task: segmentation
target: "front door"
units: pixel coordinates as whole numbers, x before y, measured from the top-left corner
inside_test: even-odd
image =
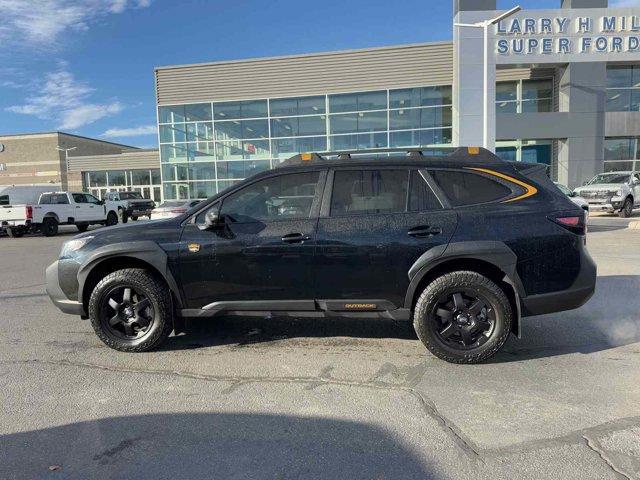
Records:
[[[332,183],[330,204],[324,208],[318,223],[317,237],[318,247],[315,267],[317,295],[318,300],[385,300],[391,302],[397,307],[402,307],[409,283],[408,273],[411,267],[422,254],[437,246],[448,243],[455,230],[457,215],[451,210],[444,209],[421,173],[417,170],[396,168],[385,169],[355,170],[335,170],[332,182],[330,174],[327,189]]]
[[[277,310],[279,301],[283,308],[304,309],[304,304],[313,309],[313,268],[317,215],[325,174],[324,170],[310,172],[273,175],[249,184],[227,196],[213,208],[218,209],[219,225],[215,228],[205,231],[185,228],[181,244],[187,245],[194,238],[210,247],[210,255],[205,254],[209,260],[198,267],[191,264],[188,252],[181,262],[183,283],[190,308],[199,308],[217,302],[234,302],[230,308],[259,310],[260,303],[264,304],[266,310]],[[197,285],[188,285],[192,278],[197,280]],[[195,275],[194,268],[204,269]],[[203,242],[203,236],[208,240]]]
[[[75,205],[72,214],[75,222],[83,222],[88,221],[90,216],[89,205],[86,197],[84,193],[74,193],[72,194]]]

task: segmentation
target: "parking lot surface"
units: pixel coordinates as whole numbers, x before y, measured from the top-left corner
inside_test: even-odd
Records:
[[[407,326],[389,321],[225,318],[193,321],[188,333],[170,339],[161,351],[129,355],[108,349],[95,336],[88,322],[58,312],[44,292],[44,268],[56,258],[61,245],[74,231],[66,228],[60,237],[0,238],[0,467],[0,478],[150,478],[256,478],[453,479],[470,478],[593,479],[640,478],[640,230],[626,229],[629,220],[595,215],[590,221],[587,245],[599,268],[596,295],[578,310],[524,319],[522,339],[511,338],[502,352],[485,364],[467,366],[447,364],[430,355]]]

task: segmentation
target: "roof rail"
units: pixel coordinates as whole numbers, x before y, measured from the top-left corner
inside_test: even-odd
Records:
[[[352,155],[364,155],[387,154],[395,153],[398,154],[405,153],[407,157],[414,157],[425,158],[432,157],[452,159],[461,158],[467,158],[470,156],[479,156],[478,160],[483,160],[500,161],[499,157],[484,148],[470,146],[472,147],[433,147],[411,148],[391,148],[351,150],[328,152],[315,152],[301,153],[293,156],[280,163],[278,167],[333,161],[333,156],[338,160],[348,160],[352,158]],[[437,155],[424,155],[430,151],[437,152]]]

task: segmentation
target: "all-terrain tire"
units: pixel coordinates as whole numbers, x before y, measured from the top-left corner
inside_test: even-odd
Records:
[[[58,222],[54,217],[48,217],[43,219],[42,225],[41,229],[44,236],[49,237],[57,235],[58,231],[58,226],[59,228]]]
[[[23,236],[25,232],[21,229],[12,228],[8,227],[10,228],[6,228],[6,232],[9,237],[14,238],[19,238]]]
[[[479,363],[493,356],[504,344],[510,333],[513,316],[512,307],[505,293],[498,285],[488,278],[474,271],[455,271],[438,277],[429,283],[419,296],[414,309],[413,320],[414,328],[419,338],[432,354],[450,363],[467,364]],[[437,322],[432,312],[442,296],[458,289],[470,289],[485,298],[494,310],[496,318],[494,327],[487,341],[476,348],[468,349],[458,349],[444,342],[437,333]]]
[[[170,291],[167,285],[145,269],[131,268],[116,271],[103,278],[92,291],[89,302],[89,316],[93,329],[102,342],[111,348],[125,352],[144,352],[152,350],[160,346],[168,337],[173,329],[173,311]],[[115,287],[131,287],[142,293],[150,300],[153,307],[154,317],[149,331],[139,339],[123,339],[110,334],[103,324],[103,319],[100,318],[103,302],[108,302],[109,292]]]
[[[618,214],[620,218],[627,218],[632,216],[633,212],[633,200],[630,198],[626,198],[622,208],[619,212]]]

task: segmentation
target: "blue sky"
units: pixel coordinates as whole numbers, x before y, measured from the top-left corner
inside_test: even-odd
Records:
[[[157,66],[379,46],[451,39],[452,0],[327,0],[321,1],[289,0],[0,0],[0,134],[60,130],[137,146],[156,146],[153,68]],[[561,0],[521,0],[522,8],[557,8]],[[498,0],[498,8],[511,8],[516,2]],[[627,4],[640,4],[633,0],[619,0]]]

